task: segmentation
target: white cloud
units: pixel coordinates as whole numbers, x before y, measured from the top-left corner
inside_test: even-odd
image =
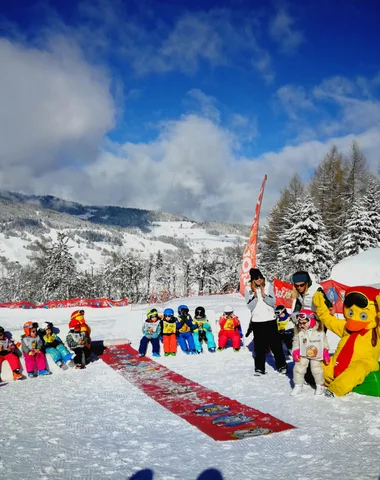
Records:
[[[279,198],[281,189],[286,187],[291,177],[297,172],[306,180],[333,144],[347,153],[354,138],[358,141],[371,166],[375,171],[380,145],[380,129],[373,129],[356,136],[350,135],[332,138],[326,142],[306,141],[296,146],[288,146],[277,152],[268,152],[256,158],[243,158],[238,156],[234,147],[238,137],[206,118],[195,115],[188,115],[178,120],[163,124],[160,135],[154,142],[146,144],[125,144],[99,154],[93,163],[76,172],[71,168],[45,174],[31,179],[34,191],[53,193],[62,197],[86,203],[99,204],[110,204],[180,213],[197,220],[219,220],[248,223],[252,221],[256,199],[264,174],[269,174],[263,206],[263,217]]]
[[[75,47],[62,39],[54,39],[47,50],[30,49],[1,38],[0,43],[0,63],[2,67],[0,78],[0,185],[6,189],[11,182],[14,189],[25,187],[25,183],[49,170],[54,170],[70,158],[78,159],[78,163],[91,161],[105,133],[112,128],[114,121],[114,106],[107,78],[103,72],[88,65]]]
[[[295,29],[294,24],[294,20],[285,10],[281,9],[277,13],[270,23],[269,27],[269,31],[270,35],[274,41],[278,44],[281,51],[285,53],[291,53],[295,52],[303,41],[303,36],[301,32]]]
[[[299,116],[299,112],[307,110],[313,110],[315,107],[312,101],[307,94],[304,88],[300,86],[289,85],[285,85],[277,90],[276,97],[279,102],[288,115],[292,120],[297,120]]]
[[[205,94],[202,90],[198,89],[192,89],[187,93],[187,97],[191,99],[196,105],[196,109],[200,109],[201,113],[206,117],[218,123],[220,122],[220,112],[216,105],[217,105],[217,101],[215,97]]]

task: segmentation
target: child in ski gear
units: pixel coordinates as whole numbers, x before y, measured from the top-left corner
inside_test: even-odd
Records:
[[[264,276],[258,268],[250,268],[250,282],[245,289],[244,294],[248,307],[251,312],[250,328],[253,332],[254,336],[255,364],[255,375],[265,375],[265,360],[266,352],[269,348],[274,356],[276,367],[280,373],[286,374],[287,370],[285,356],[282,347],[282,342],[278,332],[277,323],[274,316],[274,299],[273,288],[271,284],[266,282]]]
[[[291,352],[292,348],[294,333],[294,324],[290,319],[290,315],[284,305],[278,305],[275,309],[275,315],[277,322],[277,326],[279,334],[284,345],[285,345],[289,352]]]
[[[139,356],[142,357],[146,355],[148,345],[149,341],[152,345],[153,355],[155,357],[160,357],[160,343],[159,339],[161,332],[161,320],[156,309],[151,309],[147,314],[147,318],[142,328],[143,336],[140,342],[139,351]]]
[[[194,326],[193,335],[194,344],[196,352],[199,354],[203,352],[202,342],[206,342],[208,349],[211,353],[215,353],[216,346],[210,323],[207,318],[204,307],[200,306],[195,309],[193,321]]]
[[[178,342],[181,349],[187,354],[196,354],[193,336],[194,325],[192,319],[191,315],[189,313],[189,308],[185,305],[180,305],[178,308],[177,331],[178,335]]]
[[[83,309],[79,310],[77,310],[72,313],[71,316],[70,320],[76,320],[80,322],[81,326],[81,331],[85,333],[87,337],[87,345],[90,350],[91,343],[91,339],[90,334],[91,334],[91,330],[90,326],[86,323],[84,316],[85,313]]]
[[[300,394],[303,391],[304,379],[309,363],[310,363],[311,372],[315,380],[316,386],[315,395],[322,395],[324,392],[324,379],[323,362],[327,365],[330,361],[328,341],[321,322],[318,321],[314,312],[308,309],[303,309],[295,315],[296,325],[293,343],[293,349],[292,353],[295,364],[293,373],[294,387],[291,393],[292,396]]]
[[[177,319],[174,315],[174,310],[170,308],[166,308],[163,313],[163,318],[161,322],[161,332],[163,340],[164,356],[176,356],[177,348],[177,334],[176,336],[177,328]]]
[[[75,353],[74,360],[73,358],[76,368],[85,368],[85,366],[89,361],[91,354],[90,350],[88,346],[88,337],[87,332],[82,330],[82,326],[81,322],[77,319],[72,319],[69,324],[70,329],[68,333],[66,338],[66,342],[69,347]]]
[[[70,353],[63,343],[59,336],[53,333],[53,324],[49,322],[44,330],[44,334],[43,339],[45,352],[49,354],[52,358],[55,363],[61,368],[72,359],[74,355]]]
[[[225,349],[229,338],[231,339],[233,348],[235,352],[240,351],[240,345],[241,331],[240,322],[238,318],[234,313],[233,307],[229,306],[225,306],[223,315],[220,317],[219,321],[220,329],[218,337],[218,351]]]
[[[21,367],[20,362],[18,357],[15,353],[16,347],[13,341],[5,335],[5,331],[3,327],[0,326],[0,383],[1,381],[1,369],[3,361],[7,360],[12,371],[14,380],[20,380],[24,378],[20,371]]]
[[[42,350],[43,348],[43,342],[37,334],[38,327],[38,323],[34,322],[26,322],[24,325],[24,334],[21,338],[22,351],[24,355],[25,363],[28,377],[32,377],[36,376],[36,370],[38,371],[38,375],[47,375],[51,373],[47,369],[46,357]]]

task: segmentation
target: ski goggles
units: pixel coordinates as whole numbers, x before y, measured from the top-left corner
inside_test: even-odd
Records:
[[[300,325],[308,323],[310,320],[310,318],[308,314],[304,313],[297,313],[295,317],[298,324],[300,324]]]
[[[353,292],[348,294],[345,298],[343,303],[344,307],[350,308],[354,305],[358,307],[363,309],[367,307],[370,302],[368,298],[362,293],[357,292]]]

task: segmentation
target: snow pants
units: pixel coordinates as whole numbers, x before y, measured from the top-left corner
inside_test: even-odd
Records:
[[[20,369],[21,367],[19,359],[14,353],[10,352],[8,354],[0,356],[0,374],[3,361],[6,360],[7,360],[12,371],[17,370],[15,369]]]
[[[65,363],[71,360],[72,356],[68,350],[63,344],[59,344],[57,347],[53,348],[46,348],[46,353],[47,353],[52,357],[53,361],[57,364],[61,363]]]
[[[196,352],[197,351],[201,351],[202,349],[202,340],[206,341],[208,349],[212,348],[216,348],[216,346],[213,334],[208,330],[199,330],[198,332],[194,332],[193,335],[194,344]]]
[[[30,355],[26,353],[24,353],[25,364],[27,372],[28,373],[35,373],[35,370],[39,371],[43,370],[47,370],[47,368],[46,357],[44,353],[40,351],[39,351],[34,355]]]
[[[293,373],[293,379],[295,385],[303,385],[306,372],[310,363],[310,369],[315,381],[316,385],[324,385],[324,376],[323,365],[322,361],[314,360],[310,360],[301,356],[300,362],[295,362]]]
[[[227,344],[229,338],[231,339],[233,348],[235,349],[239,349],[240,347],[240,336],[238,332],[234,330],[221,330],[219,333],[218,344],[219,348],[225,348]]]
[[[163,335],[163,343],[164,353],[176,353],[177,351],[177,339],[176,334],[172,334],[168,335]]]
[[[85,346],[84,347],[80,347],[72,348],[75,354],[74,359],[73,359],[75,364],[85,366],[88,362],[90,358],[91,354],[90,349]]]
[[[145,355],[147,351],[147,349],[149,342],[152,344],[152,349],[153,353],[155,353],[159,354],[160,352],[160,345],[159,338],[148,338],[145,336],[143,336],[140,342],[139,350],[138,350],[140,355],[141,354]]]
[[[290,329],[288,330],[280,331],[279,334],[282,342],[289,351],[290,353],[292,349],[293,338],[294,336],[294,329]]]
[[[335,361],[334,356],[329,365],[325,366],[324,367],[325,384],[331,392],[332,392],[337,396],[343,396],[351,391],[356,386],[362,383],[368,374],[373,371],[376,371],[373,365],[363,359],[351,362],[349,366],[338,376],[334,378],[334,373]]]
[[[178,336],[178,342],[180,347],[184,352],[189,351],[194,351],[195,347],[193,338],[193,334],[189,331],[190,332],[180,333]]]
[[[278,332],[277,324],[276,320],[268,320],[270,321],[258,322],[252,322],[252,325],[254,337],[255,363],[255,370],[259,370],[265,373],[265,364],[266,350],[269,348],[273,353],[277,370],[286,366],[286,361],[282,346],[282,341],[279,333]]]

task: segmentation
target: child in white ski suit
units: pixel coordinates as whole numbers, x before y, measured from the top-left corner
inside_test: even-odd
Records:
[[[291,393],[292,396],[300,394],[303,389],[305,375],[310,362],[311,371],[316,384],[315,395],[322,395],[324,392],[324,379],[323,362],[327,365],[330,361],[328,341],[322,325],[316,318],[315,314],[312,310],[304,309],[297,313],[295,318],[296,324],[295,332],[293,340],[293,346],[292,353],[295,364],[293,372],[294,387]]]

